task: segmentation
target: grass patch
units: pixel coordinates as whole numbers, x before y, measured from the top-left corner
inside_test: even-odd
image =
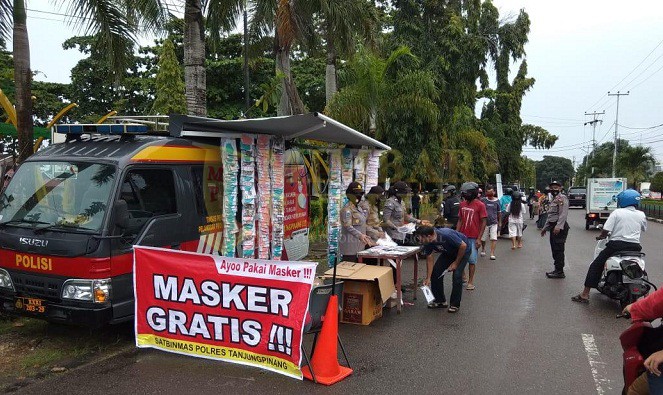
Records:
[[[115,352],[133,343],[133,336],[130,325],[122,326],[111,326],[96,330],[52,324],[37,319],[0,317],[0,390],[9,388],[27,378],[34,377],[41,377],[50,374],[53,367],[60,367],[71,368],[86,362],[97,356]]]

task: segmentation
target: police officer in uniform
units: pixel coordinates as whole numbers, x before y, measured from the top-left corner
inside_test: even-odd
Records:
[[[343,207],[340,213],[341,225],[341,239],[339,244],[339,248],[343,261],[357,262],[357,253],[365,249],[368,244],[370,246],[375,245],[372,239],[366,233],[366,224],[367,214],[364,210],[360,208],[360,202],[364,193],[363,189],[360,183],[356,182],[351,182],[346,191],[346,195],[350,201]]]
[[[379,217],[380,204],[384,199],[384,189],[379,186],[373,186],[365,196],[365,199],[361,201],[360,208],[367,213],[366,234],[374,241],[384,237],[385,234],[381,226],[381,221]]]
[[[552,254],[554,262],[554,270],[545,274],[549,278],[554,278],[558,279],[565,278],[564,269],[565,261],[565,245],[568,233],[569,227],[567,220],[569,205],[568,198],[562,193],[562,184],[556,181],[552,181],[549,185],[550,192],[552,197],[549,207],[547,221],[541,233],[542,238],[547,233],[545,232],[550,231],[550,242]]]
[[[455,230],[459,217],[460,204],[460,200],[456,193],[456,187],[453,185],[449,185],[444,188],[443,192],[446,196],[444,200],[443,207],[443,216],[448,224],[449,223],[451,228]]]
[[[383,227],[388,235],[399,245],[405,245],[405,234],[398,232],[397,228],[402,226],[406,223],[429,224],[428,221],[422,221],[415,218],[411,215],[406,213],[402,203],[402,199],[411,192],[410,187],[404,181],[397,181],[388,191],[388,197],[383,212]]]

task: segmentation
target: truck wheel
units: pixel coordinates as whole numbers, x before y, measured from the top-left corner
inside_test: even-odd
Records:
[[[589,230],[590,228],[590,222],[588,221],[586,221],[585,228],[585,230]]]

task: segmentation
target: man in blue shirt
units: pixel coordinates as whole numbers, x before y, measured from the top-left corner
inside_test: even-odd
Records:
[[[448,308],[448,313],[455,313],[459,310],[463,286],[462,274],[473,250],[469,246],[469,242],[466,236],[454,230],[447,228],[434,228],[430,226],[421,226],[415,232],[423,246],[423,253],[427,258],[427,275],[423,285],[430,285],[435,300],[428,305],[429,308]],[[443,285],[443,278],[446,271],[453,272],[452,289],[449,306],[446,301]],[[440,254],[433,265],[433,252]]]

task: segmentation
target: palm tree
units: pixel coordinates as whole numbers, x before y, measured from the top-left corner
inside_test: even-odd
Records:
[[[337,62],[339,55],[349,55],[354,54],[359,38],[364,45],[373,46],[377,32],[378,16],[375,5],[372,1],[358,0],[311,0],[302,3],[303,8],[302,13],[308,15],[306,20],[312,23],[321,18],[321,29],[324,33],[324,42],[326,53],[325,89],[326,97],[326,103],[329,104],[333,95],[337,92]],[[316,32],[315,26],[310,26],[305,32]],[[315,37],[306,37],[309,41]],[[320,18],[314,18],[318,14]]]
[[[385,60],[365,48],[361,48],[354,58],[349,62],[346,75],[347,83],[333,98],[326,110],[330,115],[377,138],[385,137],[388,130],[393,129],[395,125],[389,122],[393,114],[400,118],[407,117],[417,118],[413,124],[420,125],[424,123],[431,125],[436,125],[439,112],[434,102],[438,95],[433,78],[429,72],[418,70],[418,60],[407,47],[399,47]],[[399,140],[405,144],[410,136],[390,136]]]
[[[119,0],[57,0],[57,4],[61,5],[68,3],[67,13],[70,17],[70,21],[82,27],[86,35],[95,35],[100,45],[108,48],[109,61],[120,78],[132,54],[127,52],[127,42],[135,43],[138,29],[157,30],[166,21],[165,6],[161,0],[136,0],[131,2]],[[30,66],[29,41],[25,0],[0,0],[0,38],[6,39],[13,35],[14,78],[16,89],[16,101],[18,148],[18,161],[21,162],[32,154],[33,140],[32,100],[31,89],[32,74]]]
[[[655,159],[651,152],[651,147],[639,146],[633,146],[627,145],[618,152],[617,165],[617,174],[627,177],[630,185],[635,189],[637,189],[638,182],[645,180],[651,175],[651,171],[655,163]]]

